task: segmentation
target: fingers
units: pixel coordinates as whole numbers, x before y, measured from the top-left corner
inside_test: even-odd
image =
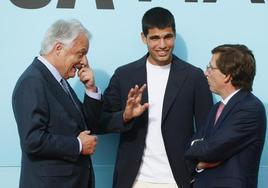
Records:
[[[143,86],[139,89],[139,93],[143,93],[144,89],[145,91],[146,85],[147,84],[143,84]]]
[[[145,103],[142,105],[143,111],[144,111],[148,109],[149,107],[149,103]]]
[[[81,133],[83,133],[89,135],[91,131],[90,130],[86,130]]]
[[[141,96],[144,91],[146,87],[146,84],[144,84],[140,87],[140,89],[138,85],[135,85],[135,87],[130,89],[130,90],[128,94],[128,98],[132,98],[132,97],[136,98],[140,96]]]
[[[80,132],[79,136],[78,136],[80,140],[82,145],[82,149],[81,153],[84,155],[90,155],[94,153],[96,149],[97,141],[97,136],[95,135],[90,135],[89,136],[90,132],[89,130],[85,130],[87,131]]]
[[[147,108],[148,110],[149,104],[147,103],[141,104],[142,94],[144,91],[146,87],[146,84],[142,84],[144,85],[140,87],[140,89],[138,85],[135,85],[135,87],[130,89],[128,95],[125,108],[123,115],[123,120],[125,123],[129,121],[135,117],[140,116]]]
[[[93,72],[91,70],[87,70],[82,68],[79,72],[79,77],[81,81],[81,82],[85,83],[89,81],[94,81],[94,79]]]
[[[93,92],[97,91],[96,90],[94,75],[92,70],[88,67],[84,67],[82,68],[78,71],[78,75],[81,82],[84,84],[87,89]]]
[[[128,98],[126,104],[127,102],[127,107],[132,107],[136,105],[141,105],[142,94],[144,91],[146,87],[146,84],[144,84],[140,87],[140,89],[138,85],[135,85],[135,87],[130,89],[130,90],[128,94]],[[144,110],[148,108],[148,104],[144,104],[143,106],[142,104],[142,108],[144,108]]]
[[[95,152],[97,143],[97,136],[93,135],[87,135],[85,138],[83,143],[82,144],[82,149],[81,153],[84,155],[91,155]]]

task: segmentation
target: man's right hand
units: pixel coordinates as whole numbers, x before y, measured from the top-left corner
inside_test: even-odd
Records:
[[[210,163],[206,162],[199,162],[197,165],[197,169],[202,169],[213,168],[218,166],[223,162],[221,161],[219,162]]]
[[[89,135],[90,133],[90,131],[86,130],[87,131],[80,132],[79,136],[78,137],[80,140],[82,145],[82,149],[81,153],[84,155],[90,155],[94,153],[95,151],[96,146],[97,142],[97,136],[93,135]]]
[[[128,98],[126,104],[125,110],[123,114],[123,119],[125,123],[129,121],[135,117],[140,116],[147,108],[148,110],[149,104],[147,103],[141,104],[142,94],[146,87],[146,84],[143,85],[143,86],[139,88],[137,84],[134,88],[131,88],[128,94]]]

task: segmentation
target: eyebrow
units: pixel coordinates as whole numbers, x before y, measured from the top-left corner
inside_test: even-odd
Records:
[[[164,40],[166,38],[174,37],[174,34],[170,33],[168,33],[163,36]],[[150,38],[148,39],[156,39],[163,38],[159,35],[153,35],[148,37]]]
[[[86,49],[82,49],[78,51],[78,53],[87,54],[87,50]]]

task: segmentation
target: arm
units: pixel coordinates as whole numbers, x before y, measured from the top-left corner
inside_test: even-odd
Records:
[[[257,134],[261,125],[260,124],[260,119],[258,110],[260,108],[248,105],[247,107],[240,108],[235,111],[229,112],[231,117],[226,117],[226,120],[219,131],[218,131],[212,136],[208,138],[201,142],[197,142],[191,147],[190,147],[186,153],[186,157],[189,159],[194,159],[199,161],[210,162],[216,162],[223,161],[231,157],[240,151],[247,147],[255,141],[261,138],[257,138]]]
[[[213,105],[212,93],[211,92],[208,85],[207,80],[202,71],[199,68],[195,75],[195,79],[194,84],[195,82],[194,93],[195,102],[194,105],[194,115],[196,130],[197,133],[193,139],[199,139],[203,137],[203,134],[204,128],[206,124],[209,113]]]
[[[82,105],[82,109],[87,125],[88,129],[94,134],[98,133],[98,135],[102,133],[100,129],[100,118],[102,106],[101,95],[100,90],[99,92],[95,84],[95,82],[94,73],[89,64],[86,56],[84,56],[81,62],[81,67],[77,73],[81,82],[84,84],[86,92],[84,96],[84,100]]]
[[[118,69],[112,77],[108,86],[104,93],[103,100],[103,111],[101,121],[102,119],[102,125],[104,125],[104,129],[109,132],[122,132],[127,131],[131,129],[135,123],[137,117],[141,116],[148,107],[148,103],[141,104],[142,94],[146,88],[146,84],[139,88],[137,85],[133,88],[129,89],[128,93],[124,90],[126,86],[122,86],[122,81],[121,83],[119,73]]]

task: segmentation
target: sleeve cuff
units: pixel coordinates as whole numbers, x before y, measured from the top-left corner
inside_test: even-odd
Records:
[[[92,98],[97,100],[101,100],[101,90],[98,86],[97,88],[97,92],[95,93],[96,92],[91,92],[87,90],[85,90],[87,95],[88,96]]]
[[[198,173],[200,173],[205,170],[203,169],[194,168],[196,169],[194,170]]]
[[[79,144],[79,155],[81,153],[82,149],[82,145],[81,141],[79,137],[77,137]]]

